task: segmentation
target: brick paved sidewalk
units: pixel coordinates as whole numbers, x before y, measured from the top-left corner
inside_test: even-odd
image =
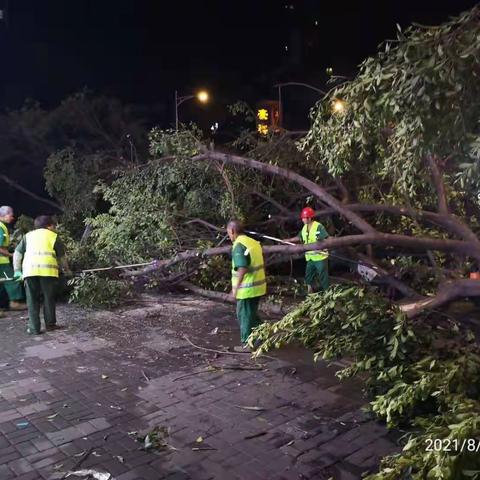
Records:
[[[170,295],[157,304],[153,302],[120,312],[86,312],[70,306],[60,306],[59,320],[69,328],[33,338],[24,334],[24,322],[18,313],[0,320],[2,328],[0,363],[0,479],[63,479],[70,469],[89,469],[110,473],[113,480],[162,479],[223,480],[360,479],[362,473],[376,467],[380,457],[396,449],[384,427],[363,417],[359,408],[362,403],[359,383],[339,384],[332,369],[323,364],[313,365],[305,351],[291,351],[253,361],[246,355],[219,355],[192,347],[182,336],[186,334],[196,344],[218,349],[235,344],[238,336],[233,308],[185,295]],[[167,447],[160,451],[144,451],[136,438],[156,426],[168,428]],[[209,331],[218,326],[218,333]]]

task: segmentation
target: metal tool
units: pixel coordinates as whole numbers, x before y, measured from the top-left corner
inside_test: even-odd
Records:
[[[78,272],[74,272],[79,274],[82,273],[88,273],[100,271],[105,271],[119,269],[124,269],[151,265],[155,263],[155,259],[154,261],[142,263],[133,264],[125,265],[114,266],[89,269],[82,270]]]

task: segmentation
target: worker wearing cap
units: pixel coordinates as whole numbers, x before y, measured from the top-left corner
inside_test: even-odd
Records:
[[[307,285],[308,293],[313,293],[314,289],[315,280],[318,280],[320,291],[326,290],[329,286],[328,273],[328,252],[324,251],[312,250],[305,252],[306,266],[305,280]],[[304,225],[298,236],[287,239],[286,241],[294,243],[301,243],[306,244],[315,243],[328,237],[328,233],[322,224],[314,220],[314,210],[309,207],[305,207],[301,212],[301,219]]]
[[[14,273],[9,259],[14,255],[9,251],[10,241],[10,237],[7,225],[13,222],[15,218],[13,209],[9,206],[0,206],[0,279],[12,278]],[[22,285],[14,281],[3,281],[0,284],[0,288],[5,288],[9,301],[9,310],[26,310],[26,306],[24,302],[25,297]]]
[[[260,298],[266,294],[266,283],[264,263],[262,247],[260,243],[244,234],[243,226],[238,220],[231,220],[227,226],[227,232],[232,244],[232,289],[231,296],[237,301],[237,318],[240,328],[242,346],[235,347],[235,351],[249,351],[246,345],[247,340],[253,328],[260,325],[261,321],[258,312]]]
[[[55,298],[60,266],[66,275],[72,275],[66,260],[64,248],[55,231],[55,223],[50,216],[43,215],[36,218],[34,222],[35,230],[27,233],[15,249],[13,261],[15,272],[14,277],[18,280],[24,279],[26,291],[29,319],[26,333],[37,335],[41,333],[40,312],[41,301],[43,296],[43,308],[46,330],[51,331],[61,327],[57,326],[56,319],[56,313]]]

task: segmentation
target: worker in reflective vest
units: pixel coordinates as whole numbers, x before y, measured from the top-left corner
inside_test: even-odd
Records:
[[[7,225],[13,222],[15,218],[13,209],[9,206],[0,206],[0,278],[12,278],[14,273],[9,259],[14,255],[9,251],[10,241],[10,237]],[[24,302],[25,297],[22,285],[14,281],[5,281],[0,284],[0,288],[4,288],[7,293],[9,301],[9,310],[26,310],[26,306]]]
[[[241,351],[245,352],[249,351],[246,345],[247,340],[253,328],[260,325],[261,321],[258,312],[260,298],[266,294],[266,279],[262,247],[259,242],[245,235],[242,224],[238,220],[233,220],[228,223],[227,230],[228,235],[233,244],[232,249],[232,289],[231,296],[236,300],[237,306],[236,310],[237,318],[240,328],[242,346],[235,347],[235,351]]]
[[[328,252],[324,251],[311,250],[305,252],[306,267],[305,280],[307,285],[308,293],[313,293],[315,284],[317,280],[320,291],[326,290],[329,286],[328,273]],[[299,235],[285,240],[294,243],[301,243],[306,244],[315,243],[328,237],[328,233],[322,224],[314,220],[314,210],[309,207],[305,207],[301,213],[301,219],[304,225]]]
[[[66,275],[72,275],[66,260],[64,248],[55,231],[55,223],[50,216],[43,215],[34,219],[35,230],[27,233],[17,247],[14,253],[14,260],[15,278],[20,281],[24,278],[25,284],[29,318],[27,333],[37,335],[41,333],[40,312],[41,299],[43,295],[43,307],[45,327],[48,332],[62,327],[57,327],[55,297],[60,267]]]

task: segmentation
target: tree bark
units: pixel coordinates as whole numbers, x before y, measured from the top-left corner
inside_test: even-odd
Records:
[[[296,254],[310,250],[332,249],[359,245],[366,245],[370,244],[391,247],[402,247],[414,250],[435,250],[453,253],[462,256],[469,256],[480,260],[480,247],[475,243],[458,240],[436,239],[420,237],[411,237],[395,234],[376,233],[353,235],[339,237],[330,237],[314,244],[263,246],[263,254],[275,253]],[[217,247],[204,250],[188,250],[180,253],[171,259],[157,260],[153,265],[135,273],[136,276],[171,267],[177,263],[191,259],[230,253],[231,246]]]
[[[428,221],[431,223],[444,228],[453,234],[467,241],[480,244],[480,240],[471,229],[455,216],[451,214],[446,215],[428,211],[420,210],[412,210],[403,206],[399,206],[375,204],[352,203],[343,206],[355,212],[376,213],[388,213],[392,215],[399,216],[414,217]],[[296,219],[298,215],[294,213],[287,216],[275,216],[265,222],[267,224]],[[321,217],[340,213],[334,207],[315,211],[315,217]]]
[[[475,297],[480,296],[480,281],[478,280],[461,279],[443,284],[438,291],[436,296],[432,297],[428,297],[416,302],[401,305],[400,308],[408,317],[413,318],[417,316],[426,310],[438,308],[458,298],[471,297]]]
[[[241,165],[255,169],[268,174],[281,176],[302,186],[311,192],[321,200],[342,215],[361,231],[365,233],[372,233],[376,231],[372,226],[361,217],[348,209],[324,189],[312,181],[290,170],[279,167],[275,165],[266,164],[249,158],[234,155],[222,153],[204,149],[204,153],[192,158],[193,161],[203,161],[208,159],[221,161],[228,163]]]

